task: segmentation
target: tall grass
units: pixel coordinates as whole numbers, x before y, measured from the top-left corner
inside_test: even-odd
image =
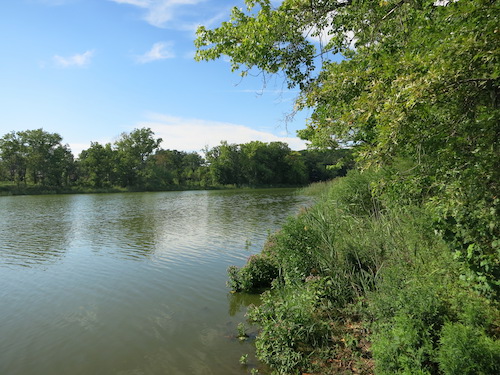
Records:
[[[263,303],[250,314],[263,329],[257,340],[258,356],[280,374],[290,374],[308,371],[332,372],[333,359],[342,354],[351,356],[350,363],[374,363],[375,372],[381,374],[455,374],[462,368],[464,373],[493,374],[500,373],[500,315],[497,303],[479,295],[460,279],[464,265],[452,255],[446,242],[435,233],[432,213],[418,205],[400,205],[382,200],[376,189],[380,174],[351,172],[347,176],[315,189],[320,197],[316,204],[296,217],[289,218],[280,231],[270,236],[263,255],[278,268],[272,290],[264,295]],[[352,336],[348,328],[352,319],[358,319],[364,336]],[[371,342],[372,360],[366,357],[366,347],[359,344],[363,339]],[[245,275],[254,272],[255,262],[240,271]],[[373,367],[365,366],[366,373],[371,373]],[[479,359],[479,352],[484,352],[485,359]],[[471,363],[463,366],[464,357]],[[338,322],[344,322],[344,328],[339,328]]]

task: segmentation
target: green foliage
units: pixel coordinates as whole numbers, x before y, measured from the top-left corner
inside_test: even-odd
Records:
[[[26,171],[27,167],[26,152],[26,146],[19,133],[12,132],[5,135],[0,140],[0,157],[2,161],[2,165],[5,170],[5,176],[6,180],[15,182],[18,184],[22,182],[26,183]]]
[[[396,300],[390,301],[384,298],[387,304],[383,310],[392,309],[396,311],[389,315],[376,315],[379,319],[374,328],[372,351],[379,374],[411,373],[433,373],[436,340],[445,317],[445,302],[437,295],[439,287],[434,287],[430,284],[420,285],[410,285],[401,288],[401,292],[393,296]],[[412,284],[418,282],[411,279]]]
[[[408,373],[435,374],[443,366],[441,362],[446,355],[446,366],[460,368],[461,357],[447,355],[454,349],[444,347],[447,324],[457,324],[467,326],[471,332],[493,342],[495,327],[498,323],[498,308],[466,287],[459,277],[462,266],[449,250],[447,244],[433,232],[432,212],[420,209],[409,210],[399,210],[391,220],[395,221],[387,237],[398,239],[389,248],[384,267],[380,270],[376,289],[368,294],[370,320],[373,321],[372,349],[377,371],[381,374]],[[469,356],[473,368],[484,365]]]
[[[231,66],[233,71],[241,69],[244,76],[253,66],[267,73],[276,73],[282,69],[289,78],[289,86],[305,81],[314,68],[313,58],[316,50],[307,40],[297,13],[295,7],[286,6],[291,2],[287,2],[278,9],[272,9],[270,0],[245,0],[249,14],[236,7],[232,9],[231,17],[229,22],[223,22],[219,29],[209,30],[202,26],[198,28],[195,44],[197,48],[196,60],[210,60],[218,58],[223,54],[231,57]]]
[[[347,171],[353,168],[354,166],[353,154],[352,149],[340,149],[336,150],[326,149],[309,149],[301,152],[309,175],[309,182],[325,181],[346,175]]]
[[[329,185],[330,189],[315,206],[303,212],[297,217],[289,218],[280,231],[273,235],[269,240],[268,251],[279,260],[280,272],[286,282],[304,281],[310,275],[327,275],[335,286],[330,297],[335,300],[338,306],[342,306],[374,287],[378,272],[391,237],[387,237],[386,222],[379,219],[375,214],[379,212],[377,201],[373,196],[371,186],[374,174],[352,172],[345,178],[335,180]],[[357,236],[361,231],[365,236]]]
[[[251,256],[243,267],[239,268],[235,266],[230,266],[228,269],[229,280],[228,285],[233,291],[254,292],[271,286],[272,281],[278,277],[278,267],[274,259],[264,254],[257,254]]]
[[[213,185],[262,186],[302,185],[308,182],[308,175],[312,174],[308,168],[313,166],[306,165],[307,151],[297,152],[291,150],[284,142],[273,142],[267,143],[256,141],[243,144],[229,144],[223,140],[220,145],[204,150],[209,167],[209,171]],[[330,153],[322,153],[326,157],[333,159]]]
[[[88,185],[96,188],[111,187],[116,181],[116,174],[114,168],[117,162],[117,157],[116,152],[109,143],[104,146],[96,142],[91,142],[91,147],[80,152],[78,165],[80,169],[80,183],[83,185]]]
[[[149,165],[146,185],[153,190],[157,187],[180,186],[186,186],[191,187],[208,185],[206,178],[207,171],[204,165],[204,159],[197,153],[190,153],[174,150],[158,150],[151,158]]]
[[[239,323],[237,327],[238,332],[238,336],[237,336],[240,340],[244,340],[248,338],[249,337],[247,333],[246,332],[246,328],[244,323]]]
[[[229,144],[225,141],[221,141],[220,145],[213,148],[205,150],[205,156],[210,167],[209,168],[213,184],[227,185],[232,184],[239,185],[241,180],[241,153],[237,144]]]
[[[347,178],[337,179],[335,182],[336,186],[331,189],[329,199],[335,206],[342,210],[347,214],[354,216],[377,215],[381,209],[381,202],[373,190],[375,185],[379,178],[378,174],[372,171],[366,171],[362,173],[356,170],[353,170],[348,173]]]
[[[432,374],[431,368],[427,368],[426,363],[429,363],[430,356],[433,352],[432,341],[432,329],[421,321],[417,319],[413,319],[406,315],[399,315],[391,321],[393,325],[382,333],[373,337],[374,344],[372,348],[377,364],[376,371],[379,374]]]
[[[322,299],[325,294],[326,282],[316,277],[304,284],[281,288],[276,288],[263,294],[261,305],[250,310],[249,319],[261,326],[261,331],[256,340],[257,356],[264,362],[272,367],[279,374],[296,374],[311,367],[309,357],[323,348],[327,344],[330,330],[329,324],[318,310],[323,303]]]
[[[118,162],[116,169],[117,177],[121,186],[128,186],[133,187],[145,185],[147,173],[147,166],[150,158],[158,148],[163,139],[155,139],[152,130],[148,128],[135,129],[130,133],[123,133],[120,138],[114,143]]]
[[[74,162],[73,157],[67,145],[62,145],[62,139],[59,134],[46,132],[42,129],[36,129],[9,133],[0,139],[0,160],[7,170],[8,180],[16,182],[17,184],[30,182],[35,185],[52,186],[56,187],[67,186],[70,184],[70,180],[74,167]]]
[[[327,191],[318,196],[316,204],[287,221],[279,231],[270,236],[263,253],[279,266],[279,277],[273,284],[272,290],[263,295],[263,304],[250,313],[251,318],[262,327],[256,343],[259,358],[271,366],[276,373],[285,374],[309,370],[316,365],[325,368],[321,358],[326,355],[355,355],[360,338],[346,329],[332,332],[333,327],[348,323],[353,315],[364,319],[363,324],[371,329],[371,349],[377,374],[424,374],[451,373],[461,367],[462,356],[472,362],[466,367],[487,374],[496,372],[497,351],[500,316],[497,304],[478,294],[460,278],[464,265],[449,249],[448,243],[435,231],[434,212],[428,205],[417,205],[419,193],[407,201],[414,205],[397,205],[397,194],[386,185],[388,171],[349,172],[346,177],[330,182]],[[461,330],[471,333],[465,343],[476,344],[486,352],[487,360],[477,360],[476,356],[480,351],[461,344],[461,331],[454,337],[450,326],[466,327]],[[449,353],[463,351],[460,358]]]
[[[446,323],[442,329],[438,354],[439,367],[443,374],[450,375],[472,375],[480,374],[484,375],[489,374],[493,375],[500,373],[500,340],[494,340],[486,335],[484,332],[476,327],[459,323]]]
[[[313,168],[307,151],[299,152],[291,150],[286,143],[278,142],[265,143],[258,141],[237,145],[229,145],[226,141],[213,148],[205,150],[207,161],[199,153],[160,149],[161,139],[156,139],[150,128],[134,129],[131,133],[123,133],[115,143],[102,145],[97,142],[92,142],[89,148],[82,151],[76,161],[67,146],[61,144],[62,139],[59,135],[45,132],[41,129],[9,133],[0,138],[0,181],[12,182],[11,188],[5,188],[13,194],[33,193],[37,191],[52,192],[90,191],[95,192],[120,190],[150,190],[193,189],[232,186],[295,186],[307,183],[308,177],[314,174],[309,168]],[[322,152],[316,155],[316,162],[321,164],[321,156],[326,158],[323,164],[337,161],[346,153]],[[42,185],[43,189],[35,189],[32,185]],[[320,177],[327,178],[327,174]]]
[[[332,185],[331,192],[320,199],[318,204],[285,223],[281,231],[271,237],[267,249],[280,266],[281,282],[254,313],[263,328],[257,340],[259,356],[281,373],[292,373],[303,367],[308,345],[295,344],[310,340],[294,323],[299,322],[314,329],[316,323],[308,309],[316,310],[307,293],[306,280],[317,276],[329,280],[330,285],[325,296],[333,313],[357,301],[365,301],[368,307],[361,312],[372,324],[373,354],[377,373],[435,374],[440,373],[498,373],[498,298],[500,294],[500,215],[499,50],[498,30],[500,2],[481,0],[437,2],[433,0],[341,1],[323,1],[283,0],[275,9],[269,0],[254,1],[246,0],[247,10],[234,9],[230,21],[213,30],[198,29],[197,59],[211,60],[227,54],[234,69],[257,69],[265,73],[284,72],[288,85],[302,88],[295,109],[312,108],[311,118],[299,135],[317,147],[327,149],[348,145],[354,149],[362,172],[352,172]],[[318,55],[305,35],[327,31],[330,39]],[[496,319],[489,319],[480,310],[489,311]],[[344,55],[340,61],[330,51]],[[321,69],[314,69],[321,59]]]
[[[464,265],[462,278],[489,298],[497,299],[500,294],[500,206],[500,177],[499,90],[500,76],[498,27],[500,14],[500,2],[487,0],[451,1],[418,0],[354,1],[322,1],[284,0],[275,8],[269,0],[254,1],[246,0],[247,10],[234,9],[230,20],[212,31],[200,26],[196,43],[198,60],[210,60],[225,55],[230,58],[233,69],[257,69],[265,73],[283,72],[290,87],[298,84],[302,91],[293,110],[311,108],[312,114],[305,128],[298,134],[318,148],[329,149],[347,145],[356,148],[358,160],[364,168],[373,165],[384,167],[388,173],[380,188],[393,198],[387,205],[424,203],[433,211],[435,227]],[[305,36],[323,33],[328,33],[328,42],[316,53],[314,42]],[[402,160],[413,167],[405,171],[396,166]],[[342,58],[331,53],[341,53]]]
[[[318,263],[313,256],[313,252],[319,240],[319,234],[314,227],[309,227],[306,218],[307,212],[295,217],[290,217],[279,232],[271,236],[267,249],[278,262],[280,270],[280,274],[286,281],[304,280],[308,276],[317,272]]]
[[[248,354],[245,354],[241,356],[239,361],[241,365],[247,365],[248,361]]]

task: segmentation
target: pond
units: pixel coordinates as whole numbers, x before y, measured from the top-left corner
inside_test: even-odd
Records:
[[[226,268],[231,265],[243,265],[249,256],[260,251],[269,231],[277,230],[287,216],[295,214],[310,201],[288,189],[261,190],[199,191],[143,193],[0,197],[0,373],[29,375],[58,374],[248,374],[250,366],[257,366],[251,342],[240,342],[236,337],[238,323],[245,320],[244,315],[248,303],[258,303],[258,296],[232,295],[226,285]],[[238,358],[249,353],[249,367],[241,366]]]

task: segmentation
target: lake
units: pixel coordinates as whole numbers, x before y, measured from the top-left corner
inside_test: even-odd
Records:
[[[288,189],[266,190],[202,191],[143,193],[0,197],[0,374],[42,375],[47,374],[204,374],[247,374],[252,366],[257,366],[251,341],[240,342],[236,337],[238,323],[244,321],[247,304],[258,303],[258,296],[231,294],[226,286],[228,265],[243,265],[249,256],[260,251],[269,231],[277,230],[287,216],[295,214],[310,201]],[[238,358],[249,353],[249,367],[241,366]]]

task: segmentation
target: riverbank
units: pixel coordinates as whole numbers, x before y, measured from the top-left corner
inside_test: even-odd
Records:
[[[451,249],[445,235],[436,230],[437,215],[430,204],[398,200],[384,187],[381,172],[351,172],[345,177],[315,187],[316,204],[296,217],[289,218],[280,231],[270,236],[262,252],[250,258],[243,268],[229,267],[230,284],[234,291],[255,291],[267,286],[271,289],[262,294],[262,305],[249,310],[249,319],[261,328],[255,342],[258,358],[271,367],[276,374],[340,374],[396,374],[495,374],[500,372],[500,312],[497,298],[493,292],[487,293],[480,283],[467,278],[467,266]]]
[[[4,183],[0,185],[0,196],[33,195],[77,194],[90,194],[113,193],[140,192],[180,191],[213,190],[229,190],[262,189],[301,188],[304,186],[296,185],[269,185],[247,186],[226,185],[208,186],[173,186],[170,188],[143,188],[139,187],[131,188],[118,187],[118,186],[103,188],[97,188],[81,186],[61,187],[56,187],[37,185],[20,185]]]

